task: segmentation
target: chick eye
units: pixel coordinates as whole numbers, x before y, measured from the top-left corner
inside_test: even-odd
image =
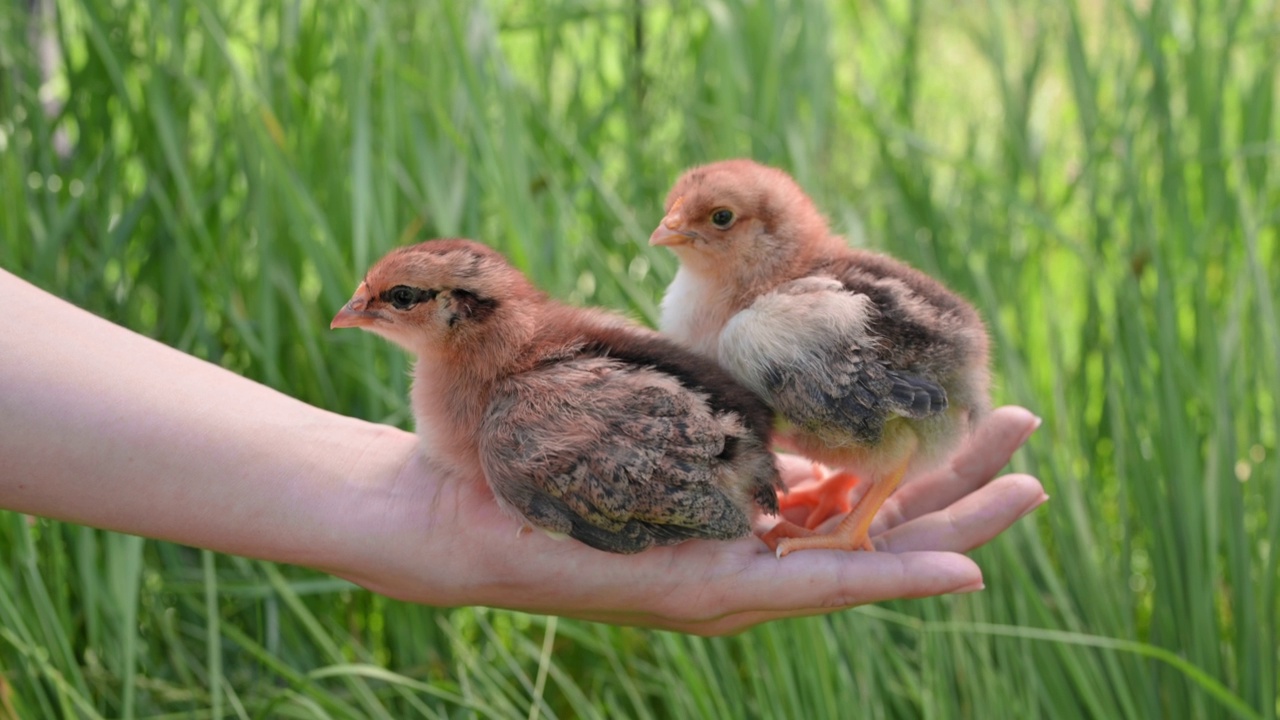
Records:
[[[402,310],[407,310],[423,299],[430,299],[427,294],[422,292],[417,289],[402,285],[391,288],[383,297],[388,301],[397,309]]]
[[[713,225],[720,229],[727,229],[733,223],[735,216],[731,210],[725,208],[721,208],[713,211],[710,218]]]

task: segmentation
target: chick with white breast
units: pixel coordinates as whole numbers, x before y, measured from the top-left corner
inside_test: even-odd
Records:
[[[814,529],[835,511],[848,513],[831,533],[818,534],[782,524],[766,539],[776,541],[778,555],[809,548],[873,549],[867,533],[875,514],[906,474],[943,460],[989,408],[988,336],[976,309],[937,280],[888,256],[848,247],[844,239],[832,234],[814,203],[786,172],[748,160],[730,160],[688,169],[666,197],[665,216],[650,237],[650,244],[669,247],[682,263],[663,300],[660,330],[720,363],[740,381],[763,397],[776,413],[780,439],[792,449],[838,470],[807,495],[793,490],[782,506],[815,506],[804,525]],[[855,506],[848,499],[860,476],[869,485]]]

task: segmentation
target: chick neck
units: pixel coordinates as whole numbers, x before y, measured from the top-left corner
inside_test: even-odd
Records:
[[[444,342],[419,347],[417,354],[420,360],[417,372],[429,367],[431,372],[448,376],[465,385],[461,389],[468,391],[487,386],[501,378],[518,359],[534,337],[536,330],[535,314],[526,308],[512,307],[518,303],[506,302],[495,312],[494,316],[486,319],[483,328],[467,328]]]
[[[451,462],[457,471],[478,471],[477,438],[493,388],[519,361],[535,335],[536,327],[533,316],[527,309],[511,307],[517,303],[508,303],[485,321],[488,332],[463,334],[444,345],[425,345],[418,348],[411,397],[419,438],[425,456]]]

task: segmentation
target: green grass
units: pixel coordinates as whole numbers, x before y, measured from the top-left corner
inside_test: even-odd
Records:
[[[21,717],[867,717],[1260,717],[1280,715],[1280,446],[1280,237],[1280,121],[1277,117],[1280,11],[1273,2],[1022,3],[570,0],[548,3],[405,3],[111,2],[54,2],[61,55],[42,77],[24,2],[0,9],[0,265],[112,320],[328,409],[407,425],[405,357],[376,338],[328,334],[327,323],[369,263],[389,247],[429,235],[471,235],[501,248],[554,295],[652,317],[674,261],[644,245],[670,181],[688,164],[742,154],[790,168],[853,241],[887,250],[947,280],[981,306],[994,334],[998,400],[1031,406],[1046,422],[1014,466],[1042,477],[1053,501],[977,554],[988,588],[978,595],[886,604],[709,640],[481,610],[406,606],[314,573],[15,515],[0,518],[0,698]]]

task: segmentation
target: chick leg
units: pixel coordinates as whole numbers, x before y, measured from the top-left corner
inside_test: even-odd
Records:
[[[785,538],[778,541],[776,551],[777,557],[782,557],[794,551],[808,549],[872,550],[868,532],[876,513],[900,483],[909,462],[905,461],[881,481],[873,484],[850,514],[829,534]]]
[[[831,517],[847,514],[853,510],[853,504],[850,498],[853,490],[860,482],[859,477],[845,471],[839,471],[823,476],[820,466],[815,464],[815,480],[806,487],[790,489],[787,493],[779,495],[779,506],[782,511],[797,507],[811,508],[803,525],[810,530],[815,529]]]

